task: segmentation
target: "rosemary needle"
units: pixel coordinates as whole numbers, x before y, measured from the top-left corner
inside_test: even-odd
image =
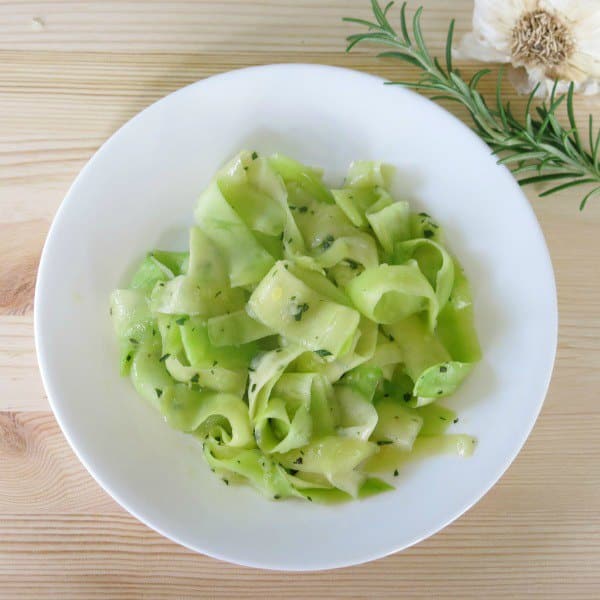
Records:
[[[580,209],[584,208],[589,199],[600,192],[600,131],[594,132],[592,114],[588,116],[589,138],[584,145],[575,118],[573,104],[573,83],[566,94],[556,95],[556,82],[549,101],[533,107],[537,86],[528,98],[523,122],[519,120],[501,97],[502,69],[498,77],[495,102],[492,106],[488,105],[477,88],[481,79],[490,73],[489,69],[480,70],[467,82],[461,76],[460,71],[452,64],[452,48],[454,20],[450,22],[446,42],[444,64],[430,54],[425,44],[420,23],[423,8],[419,7],[414,14],[410,28],[406,13],[406,1],[401,5],[399,32],[389,23],[388,12],[395,2],[389,2],[383,9],[377,0],[370,0],[374,21],[346,17],[344,21],[364,26],[368,31],[348,36],[347,52],[361,42],[371,42],[391,48],[377,56],[395,58],[406,62],[421,70],[421,77],[417,82],[395,81],[389,83],[428,92],[434,100],[442,99],[455,101],[463,105],[471,115],[475,130],[499,158],[498,162],[507,166],[522,185],[541,183],[553,185],[539,194],[541,198],[571,187],[589,184],[592,188],[581,198]],[[566,102],[568,121],[567,129],[561,125],[556,115],[557,107]]]

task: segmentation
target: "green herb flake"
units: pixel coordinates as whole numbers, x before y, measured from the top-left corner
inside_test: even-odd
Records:
[[[188,319],[189,321],[189,316],[185,315],[175,320],[175,323],[179,325],[183,325]]]
[[[331,352],[325,349],[320,349],[314,352],[316,354],[321,357],[325,357],[330,356],[333,354]]]
[[[424,237],[428,239],[434,236],[434,232],[432,230],[428,229],[427,229],[423,231],[423,233]]]
[[[332,245],[335,240],[335,238],[331,235],[327,235],[323,241],[321,242],[320,246],[322,250],[326,250]]]
[[[403,399],[405,402],[409,402],[412,398],[412,394],[409,392],[407,392],[403,394]]]
[[[219,297],[222,293],[222,290],[218,290],[215,294],[215,298]]]
[[[159,362],[163,362],[167,360],[166,359],[170,357],[170,355],[171,354],[167,353],[165,354],[159,358]]]
[[[191,388],[192,391],[196,392],[200,392],[201,389],[198,383],[192,383]]]
[[[140,342],[137,339],[133,338],[129,338],[129,342],[132,344],[136,345]]]
[[[162,395],[163,394],[163,390],[159,388],[155,388],[155,391],[158,398],[160,398]]]
[[[199,375],[200,374],[196,373],[190,378],[190,382],[193,383],[197,383],[199,380]]]
[[[443,365],[439,367],[439,371],[442,373],[446,373],[447,371],[447,367]]]
[[[253,383],[251,387],[251,392],[254,392],[256,390],[257,384],[255,383]]]
[[[298,208],[298,212],[303,214],[309,211],[307,206],[301,206]]]
[[[395,469],[394,472],[394,477],[396,477],[400,474],[399,473],[398,469]]]
[[[302,303],[297,306],[297,310],[293,316],[295,321],[301,321],[304,312],[308,311],[309,307],[310,306],[306,303]]]
[[[299,464],[297,465],[303,464],[303,459],[302,457],[298,457],[294,462],[294,464]]]
[[[346,258],[345,261],[350,268],[350,269],[355,270],[359,268],[359,264],[358,262],[348,258]]]
[[[256,160],[258,157],[258,153],[255,151],[253,151],[251,155],[252,160]]]

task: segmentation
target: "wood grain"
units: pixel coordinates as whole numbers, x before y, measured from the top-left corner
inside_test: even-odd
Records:
[[[344,66],[391,78],[414,79],[415,72],[390,60],[377,60],[367,47],[350,56],[343,53],[343,37],[356,29],[340,21],[341,15],[368,16],[367,0],[270,0],[86,1],[80,0],[0,1],[0,316],[0,411],[0,470],[0,598],[161,598],[214,597],[349,598],[516,597],[597,598],[600,587],[600,439],[600,283],[597,276],[599,205],[593,202],[583,215],[577,211],[577,195],[567,193],[544,200],[536,199],[535,189],[527,192],[545,233],[557,275],[560,315],[560,337],[556,367],[548,398],[531,438],[504,478],[483,500],[451,527],[406,552],[363,566],[331,572],[290,575],[239,568],[191,553],[159,536],[128,515],[97,486],[72,453],[48,409],[37,368],[33,340],[32,305],[37,264],[50,221],[74,177],[100,144],[129,118],[158,98],[198,79],[230,69],[274,62],[312,62]],[[426,0],[424,26],[431,49],[442,49],[449,19],[456,16],[458,35],[468,29],[472,2]],[[598,99],[578,98],[577,114],[599,113]],[[516,110],[523,109],[523,98],[511,98]],[[490,94],[495,81],[489,79],[483,89]],[[466,75],[477,65],[464,64]]]
[[[0,35],[0,49],[90,51],[115,52],[190,53],[213,52],[242,55],[250,50],[276,54],[282,51],[303,52],[307,50],[319,52],[339,52],[342,39],[354,30],[352,26],[341,21],[344,16],[365,18],[370,16],[368,0],[261,0],[228,0],[144,1],[68,0],[44,2],[3,1],[0,5],[0,21],[3,25]],[[443,46],[450,16],[444,0],[420,1],[427,9],[423,21],[424,30],[430,32],[431,47],[437,50]],[[453,2],[452,13],[457,19],[457,34],[467,30],[470,20],[471,2]]]

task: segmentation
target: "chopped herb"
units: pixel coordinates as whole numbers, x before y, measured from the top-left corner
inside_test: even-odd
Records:
[[[255,368],[250,366],[248,368],[249,373],[250,372],[254,372],[255,370]]]
[[[306,206],[302,206],[298,208],[298,211],[301,213],[306,213],[308,211],[308,207]]]
[[[385,395],[384,393],[384,398],[389,398],[390,396],[389,392],[388,394],[387,392]]]
[[[183,325],[189,318],[189,316],[185,315],[187,316],[183,316],[177,319],[176,319],[175,323],[179,325]]]
[[[333,355],[332,354],[331,352],[325,349],[320,349],[314,352],[321,357],[325,357]]]
[[[160,287],[164,287],[165,283],[163,282],[159,282],[158,285]]]
[[[276,500],[280,499],[282,497],[278,494],[277,494],[272,497]]]
[[[359,265],[359,263],[351,259],[346,258],[345,261],[352,270],[354,270],[358,269]]]
[[[443,416],[439,416],[440,420],[446,421],[448,420],[447,418]]]
[[[289,205],[290,210],[296,210],[297,207],[294,205]]]
[[[292,296],[291,296],[290,300],[292,300],[292,301],[296,299],[296,295]]]
[[[199,392],[200,391],[200,387],[198,383],[192,383],[191,388],[191,390],[195,392]]]
[[[282,352],[282,348],[277,348],[275,352],[278,353]]]
[[[306,496],[306,499],[311,502],[313,501],[311,497],[310,496]]]
[[[249,167],[245,166],[243,167],[246,172],[248,169],[248,168]]]
[[[288,473],[293,476],[297,474],[298,472],[298,470],[294,469],[288,469]]]
[[[284,232],[282,231],[279,236],[279,240],[282,241],[283,241],[284,236]]]
[[[152,336],[155,336],[156,334],[156,330],[154,327],[152,330]]]
[[[218,290],[215,294],[215,298],[219,296],[220,294],[221,296],[222,290]]]
[[[158,398],[160,398],[162,395],[163,394],[163,390],[159,388],[155,388],[155,391]]]
[[[398,469],[395,469],[394,472],[394,477],[396,477],[400,474],[399,473]]]
[[[214,375],[215,374],[213,369],[211,369],[210,372],[211,375]]]
[[[227,485],[229,485],[229,483],[228,479],[224,478],[223,477],[223,482]]]
[[[443,394],[443,390],[438,390],[437,393],[437,395],[441,395]]]
[[[297,321],[301,321],[304,312],[305,312],[309,309],[309,305],[307,303],[303,303],[299,305],[298,304],[296,313],[293,315],[295,320]]]
[[[396,341],[395,340],[394,336],[390,334],[388,334],[388,339],[392,342]]]
[[[216,361],[215,359],[212,364],[212,367],[215,367],[218,363],[217,359]]]
[[[110,309],[109,307],[109,315],[111,315],[112,317],[113,311],[112,306]]]
[[[199,375],[200,374],[196,373],[190,378],[190,382],[193,383],[197,383],[199,379]]]
[[[253,385],[252,383],[251,392],[254,392],[256,389],[257,385],[255,382]]]
[[[287,270],[289,270],[289,266],[286,262],[284,265],[284,268]]]
[[[430,238],[434,236],[434,232],[432,230],[428,229],[427,229],[423,231],[423,234],[425,238]]]
[[[331,235],[329,235],[321,242],[320,246],[323,250],[327,250],[333,243],[335,238]]]
[[[313,210],[311,210],[310,213],[311,215],[315,215],[315,211]]]
[[[171,354],[167,353],[160,357],[159,362],[164,362],[170,355]]]
[[[453,421],[454,424],[458,423],[459,419],[457,418],[456,417]]]
[[[297,465],[303,464],[303,459],[302,457],[298,457],[294,462],[294,464],[299,464]]]
[[[378,446],[389,445],[393,443],[393,442],[389,440],[381,440],[376,442]]]
[[[133,338],[129,338],[130,343],[134,344],[138,344],[140,342],[137,339]]]
[[[443,373],[447,372],[447,367],[445,366],[440,366],[439,370],[442,374]]]
[[[403,400],[406,402],[410,401],[412,398],[412,394],[408,392],[403,394]]]
[[[258,153],[255,151],[253,151],[251,155],[252,160],[256,160],[258,157]]]
[[[125,361],[127,362],[131,361],[132,357],[131,353],[128,353],[126,356]]]
[[[420,216],[428,218],[431,216],[429,215],[428,214],[424,212],[420,212],[419,214],[418,212],[419,216]]]
[[[293,240],[294,239],[290,238],[288,240],[288,244],[292,244]]]

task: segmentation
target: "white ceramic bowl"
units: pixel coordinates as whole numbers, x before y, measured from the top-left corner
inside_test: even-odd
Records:
[[[43,252],[36,291],[35,328],[38,357],[45,388],[60,426],[81,461],[104,489],[137,518],[174,541],[205,554],[240,564],[273,569],[306,570],[332,568],[364,562],[401,550],[435,533],[467,510],[498,480],[521,448],[541,408],[551,374],[558,332],[555,284],[547,248],[531,208],[506,168],[498,167],[488,148],[463,124],[427,99],[398,87],[383,86],[381,79],[348,70],[315,65],[277,65],[240,70],[207,79],[167,96],[132,119],[103,146],[79,175],[57,213]],[[274,503],[243,486],[227,487],[209,472],[193,439],[170,429],[118,373],[117,349],[108,315],[108,295],[113,288],[124,285],[135,264],[150,248],[185,249],[195,199],[219,166],[241,148],[281,152],[326,169],[327,179],[338,184],[351,160],[361,158],[382,160],[397,166],[396,194],[412,199],[416,208],[428,210],[445,228],[451,248],[462,261],[473,286],[484,359],[449,404],[459,412],[460,420],[453,430],[474,434],[480,441],[471,459],[440,457],[416,464],[396,479],[397,491],[333,508],[293,501]]]

